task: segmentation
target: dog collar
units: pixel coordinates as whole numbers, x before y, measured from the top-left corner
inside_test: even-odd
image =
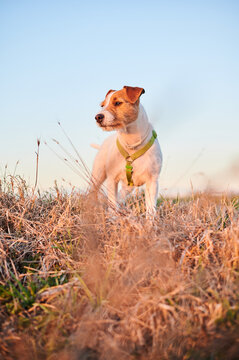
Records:
[[[134,186],[133,179],[132,181],[133,168],[132,164],[134,160],[135,160],[141,156],[152,146],[154,142],[157,137],[157,134],[155,130],[152,130],[152,136],[147,144],[140,149],[138,150],[134,153],[130,155],[124,148],[119,141],[119,140],[117,137],[116,143],[119,151],[126,161],[126,167],[125,165],[126,171],[126,177],[128,182],[128,186]]]

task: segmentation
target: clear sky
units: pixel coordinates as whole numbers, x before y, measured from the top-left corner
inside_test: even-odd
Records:
[[[160,193],[184,191],[192,185],[194,189],[210,186],[220,190],[239,189],[239,1],[226,0],[164,1],[149,0],[115,1],[46,0],[36,1],[0,0],[0,177],[3,173],[6,163],[11,174],[18,160],[17,173],[23,176],[31,184],[35,182],[36,140],[40,137],[39,184],[41,189],[52,187],[55,179],[60,183],[62,178],[71,183],[83,187],[82,179],[71,170],[45,145],[44,140],[60,155],[62,150],[50,139],[55,138],[74,155],[74,153],[57,123],[60,122],[90,169],[97,150],[90,148],[90,142],[101,143],[108,134],[103,132],[96,126],[94,117],[108,89],[119,89],[125,85],[144,87],[146,91],[141,100],[158,134],[164,158],[164,163],[160,183]]]

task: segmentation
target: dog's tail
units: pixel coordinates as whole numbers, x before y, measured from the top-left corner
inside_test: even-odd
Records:
[[[101,146],[97,144],[93,143],[91,144],[90,145],[90,146],[98,150],[99,150]]]

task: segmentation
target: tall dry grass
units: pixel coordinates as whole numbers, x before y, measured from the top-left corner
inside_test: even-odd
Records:
[[[69,194],[56,187],[51,192],[35,195],[19,177],[13,177],[1,184],[0,206],[0,342],[2,359],[99,360],[152,359],[239,359],[239,198],[215,197],[209,194],[197,195],[182,199],[160,199],[155,220],[145,219],[141,202],[124,208],[119,215],[107,210],[106,201],[103,197],[97,202],[91,196],[73,191]]]

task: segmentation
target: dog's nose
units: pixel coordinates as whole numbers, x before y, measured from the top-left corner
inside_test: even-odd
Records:
[[[104,118],[104,114],[97,114],[95,117],[95,118],[98,123],[102,123],[102,122]]]

